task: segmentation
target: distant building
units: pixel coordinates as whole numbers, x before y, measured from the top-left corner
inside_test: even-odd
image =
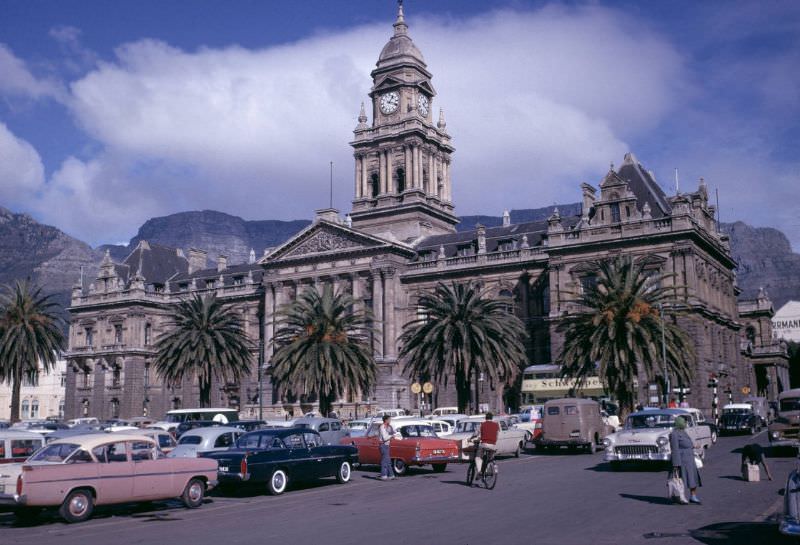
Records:
[[[800,301],[790,301],[785,304],[776,312],[772,318],[772,330],[774,338],[800,343]]]
[[[790,388],[789,371],[789,359],[785,341],[775,338],[773,328],[775,312],[766,291],[762,287],[754,300],[739,300],[738,307],[740,319],[742,323],[741,350],[746,362],[753,368],[753,382],[741,386],[744,390],[740,393],[776,399],[779,392]]]
[[[39,374],[36,380],[32,382],[25,379],[21,388],[20,397],[20,419],[27,420],[44,419],[48,417],[60,418],[64,416],[66,373],[67,364],[65,359],[60,357],[49,372],[45,372],[41,366]],[[0,420],[9,420],[11,412],[11,401],[12,391],[11,384],[6,382],[0,382]]]
[[[177,302],[191,295],[215,293],[238,310],[255,345],[264,347],[265,378],[261,396],[268,415],[305,412],[315,407],[315,393],[280,391],[269,378],[274,311],[310,286],[329,285],[349,293],[372,312],[379,334],[371,341],[379,369],[377,386],[370,392],[348,392],[334,407],[344,417],[379,407],[416,409],[455,404],[453,381],[435,385],[430,396],[411,395],[411,384],[427,378],[404,375],[397,340],[404,324],[416,316],[419,294],[440,282],[477,281],[490,296],[506,301],[528,330],[527,359],[520,367],[552,362],[565,341],[556,329],[562,318],[582,311],[578,294],[595,280],[588,261],[628,254],[654,273],[667,273],[666,282],[678,288],[667,312],[692,338],[699,358],[691,384],[671,383],[692,405],[711,412],[712,396],[707,380],[718,376],[722,388],[738,400],[744,388],[757,389],[752,363],[740,349],[742,330],[729,237],[719,232],[705,182],[701,179],[696,191],[668,197],[635,155],[627,153],[618,167],[611,166],[596,186],[581,183],[582,213],[563,217],[557,208],[546,221],[512,224],[507,213],[501,226],[456,232],[450,163],[454,150],[442,109],[434,116],[435,87],[421,52],[411,40],[401,9],[392,36],[378,57],[367,107],[362,106],[351,144],[354,151],[354,196],[351,213],[340,219],[337,209],[318,210],[314,223],[256,261],[231,266],[225,256],[218,256],[216,267],[208,268],[206,252],[193,249],[188,255],[143,241],[121,264],[104,257],[97,279],[87,289],[76,285],[71,298],[66,411],[68,416],[126,417],[143,414],[159,417],[168,409],[198,405],[197,384],[167,385],[153,374],[154,341],[169,328],[167,318]],[[217,384],[212,393],[212,404],[238,407],[244,415],[255,415],[260,396],[255,363],[252,377],[238,384]],[[478,395],[495,410],[517,404],[519,391],[481,380]],[[661,378],[652,383],[639,376],[640,401],[646,403],[663,388]],[[535,187],[527,194],[507,196],[513,204],[535,198]],[[492,191],[492,180],[486,180],[485,191]],[[253,351],[254,363],[263,356]]]

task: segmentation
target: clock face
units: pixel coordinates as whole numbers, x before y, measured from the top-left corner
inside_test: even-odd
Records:
[[[380,101],[380,107],[381,111],[385,114],[390,114],[397,110],[399,103],[399,96],[397,92],[390,92],[381,96]]]
[[[427,116],[429,109],[429,101],[428,97],[424,95],[420,95],[418,99],[418,110],[422,116]]]

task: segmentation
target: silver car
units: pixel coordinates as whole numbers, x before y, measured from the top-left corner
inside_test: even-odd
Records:
[[[305,417],[294,420],[294,426],[309,428],[318,432],[325,444],[338,445],[343,438],[350,436],[350,431],[339,419],[319,417]]]
[[[244,433],[241,429],[224,426],[213,426],[209,427],[197,428],[186,432],[181,436],[176,447],[169,452],[168,457],[197,457],[203,453],[227,450],[234,445],[239,436]]]

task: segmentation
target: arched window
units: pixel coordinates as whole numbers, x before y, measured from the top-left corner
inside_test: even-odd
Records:
[[[620,207],[618,203],[611,203],[610,207],[612,219],[610,220],[614,223],[618,223],[621,221],[620,212]]]
[[[65,400],[61,399],[59,402],[58,410],[58,414],[59,418],[63,418],[65,411]]]
[[[119,418],[119,406],[120,404],[118,399],[114,398],[110,401],[111,414],[111,418]]]
[[[152,328],[151,324],[147,323],[146,325],[145,323],[144,336],[144,344],[147,346],[151,344],[151,338]]]
[[[398,168],[396,172],[396,176],[397,186],[396,184],[398,194],[402,193],[406,189],[405,184],[405,172],[403,168]]]
[[[29,414],[30,408],[29,401],[27,400],[23,400],[21,404],[21,417],[22,419],[26,419],[30,418],[30,412]]]
[[[38,399],[33,399],[31,402],[30,414],[30,418],[34,419],[39,417],[39,403]]]
[[[751,325],[749,325],[746,329],[746,337],[748,341],[752,344],[755,344],[756,336],[756,332],[755,328]]]
[[[87,416],[89,415],[90,404],[89,400],[84,398],[82,401],[82,416],[86,417]]]

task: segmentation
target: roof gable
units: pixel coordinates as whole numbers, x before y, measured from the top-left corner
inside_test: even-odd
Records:
[[[260,263],[265,264],[281,260],[289,260],[318,257],[322,257],[335,254],[359,252],[367,250],[384,249],[395,249],[410,254],[414,253],[409,247],[323,220],[320,220],[311,225],[280,246],[273,252],[261,259]]]

